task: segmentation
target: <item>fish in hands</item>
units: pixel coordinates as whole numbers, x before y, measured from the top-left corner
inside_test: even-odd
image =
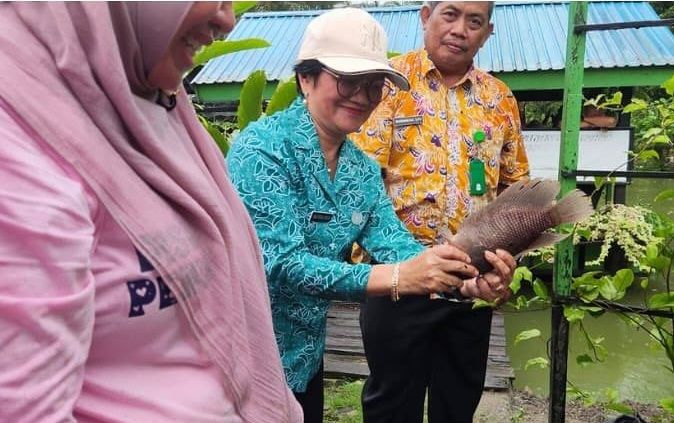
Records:
[[[473,265],[483,274],[492,270],[492,266],[484,257],[485,251],[506,250],[516,258],[532,250],[557,243],[569,235],[550,232],[546,230],[565,223],[574,223],[584,219],[594,212],[590,199],[582,191],[574,190],[556,202],[555,200],[560,190],[560,183],[553,180],[534,179],[515,183],[502,192],[495,200],[469,215],[449,242],[469,253]]]

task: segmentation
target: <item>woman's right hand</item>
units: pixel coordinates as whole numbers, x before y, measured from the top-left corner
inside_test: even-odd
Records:
[[[462,287],[464,279],[475,277],[479,274],[478,270],[470,264],[470,257],[459,248],[452,245],[445,244],[435,246],[426,250],[417,256],[400,264],[399,279],[399,286],[398,290],[400,295],[425,295],[433,293],[451,292]]]

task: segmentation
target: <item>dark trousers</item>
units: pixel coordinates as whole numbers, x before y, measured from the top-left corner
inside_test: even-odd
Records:
[[[295,397],[302,407],[304,415],[304,423],[323,423],[324,394],[323,390],[324,386],[323,380],[324,368],[322,362],[321,365],[317,373],[310,381],[305,392],[301,393],[294,392]]]
[[[386,297],[368,299],[361,307],[360,321],[366,356],[371,373],[364,386],[362,397],[364,423],[421,423],[423,419],[424,399],[428,389],[428,413],[429,423],[471,423],[482,393],[485,378],[492,311],[488,308],[471,310],[471,304],[453,303],[443,300],[431,300],[426,297],[406,297],[395,303]]]

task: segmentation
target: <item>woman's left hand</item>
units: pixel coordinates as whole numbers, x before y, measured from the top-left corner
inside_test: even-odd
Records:
[[[497,249],[495,253],[490,251],[485,251],[485,259],[494,267],[491,271],[474,279],[466,280],[461,290],[461,295],[468,297],[479,298],[489,302],[495,302],[499,304],[506,302],[510,297],[511,293],[509,286],[512,280],[514,270],[516,266],[516,262],[513,256],[505,250]]]

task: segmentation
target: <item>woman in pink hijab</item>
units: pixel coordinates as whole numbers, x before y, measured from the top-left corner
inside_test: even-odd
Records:
[[[198,121],[185,93],[176,92],[196,50],[233,26],[230,3],[1,3],[0,11],[0,273],[0,422],[228,422],[275,423],[301,421],[301,412],[286,386],[271,325],[269,301],[258,244],[250,220],[227,178],[221,155]]]

